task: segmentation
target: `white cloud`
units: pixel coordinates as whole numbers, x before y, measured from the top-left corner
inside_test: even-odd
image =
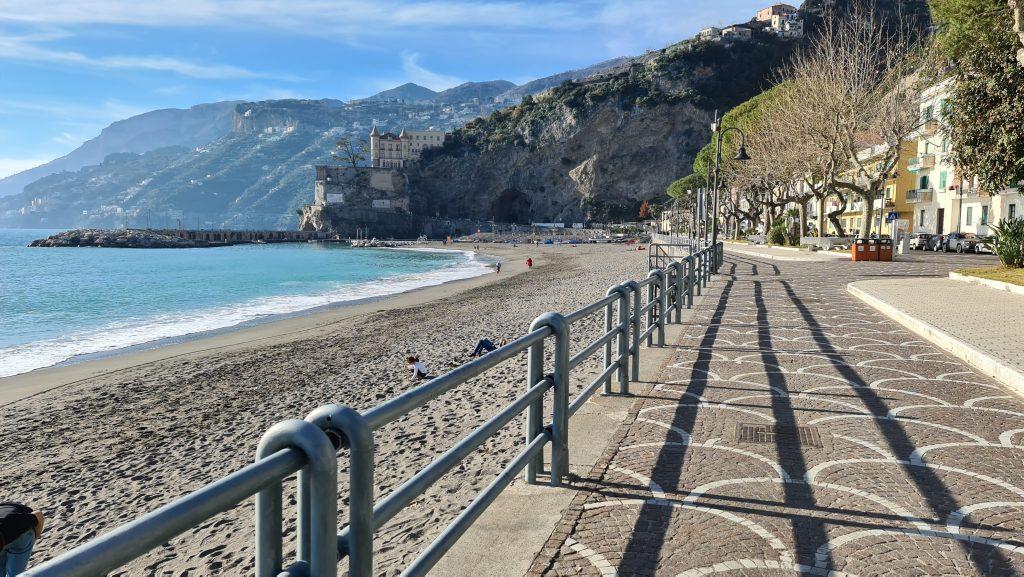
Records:
[[[603,3],[596,0],[543,3],[521,0],[430,0],[426,1],[386,0],[166,0],[159,2],[141,2],[135,0],[6,0],[0,20],[33,24],[77,25],[110,24],[161,27],[186,27],[224,25],[246,26],[253,23],[310,34],[332,34],[340,32],[379,34],[382,28],[459,27],[463,26],[544,29],[567,28],[588,19],[594,7]]]
[[[268,75],[253,72],[236,66],[199,64],[175,58],[156,56],[120,56],[92,57],[78,52],[52,49],[38,45],[38,37],[26,36],[17,37],[7,36],[0,36],[0,59],[55,63],[106,69],[127,69],[171,72],[190,77],[207,79],[220,78],[260,78]]]
[[[0,158],[0,179],[40,165],[48,162],[52,158],[35,158],[31,159],[17,158]]]
[[[420,57],[418,53],[403,51],[401,56],[402,58],[402,67],[405,74],[406,81],[414,83],[437,91],[446,89],[464,82],[460,78],[435,72],[426,68],[419,63]]]

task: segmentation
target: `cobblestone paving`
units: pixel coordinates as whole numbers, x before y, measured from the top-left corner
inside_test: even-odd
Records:
[[[956,257],[924,256],[896,264],[772,262],[728,254],[725,267],[677,344],[652,393],[638,400],[604,456],[587,476],[572,480],[579,493],[531,568],[529,576],[636,575],[1016,575],[1024,573],[1024,400],[906,331],[845,292],[847,282],[880,275],[943,276],[952,268],[968,264]],[[970,303],[939,303],[952,308]]]

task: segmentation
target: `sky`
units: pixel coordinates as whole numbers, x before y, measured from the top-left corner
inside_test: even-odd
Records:
[[[204,102],[290,98],[359,98],[410,81],[439,91],[463,82],[502,79],[520,83],[620,56],[636,55],[690,37],[702,27],[747,21],[769,0],[75,0],[0,0],[0,178],[64,155],[114,121],[154,109],[184,108]]]

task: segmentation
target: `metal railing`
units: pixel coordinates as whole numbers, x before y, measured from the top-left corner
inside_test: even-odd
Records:
[[[401,574],[405,576],[425,575],[521,471],[528,483],[538,483],[539,476],[548,472],[550,486],[561,486],[569,470],[569,420],[599,388],[611,395],[616,381],[619,394],[629,394],[629,383],[638,379],[641,344],[664,346],[666,322],[682,322],[683,307],[689,308],[723,262],[723,246],[721,242],[651,272],[645,279],[612,286],[603,298],[569,314],[547,313],[537,317],[526,334],[496,350],[363,412],[337,404],[319,407],[302,420],[286,420],[269,428],[258,443],[255,462],[179,499],[23,573],[27,577],[90,577],[106,574],[192,528],[255,495],[256,577],[304,576],[336,577],[340,559],[348,558],[350,577],[373,576],[373,534],[516,417],[526,412],[524,448]],[[374,502],[374,431],[524,351],[528,354],[526,391],[380,501]],[[286,567],[283,552],[283,481],[297,472],[296,559]],[[348,524],[337,533],[337,450],[349,449]],[[603,311],[605,332],[573,355],[570,349],[570,336],[574,325]],[[603,370],[570,401],[570,377],[573,370],[602,351]],[[552,371],[545,371],[545,345],[553,337]],[[545,471],[543,450],[551,442],[551,466]],[[551,391],[551,415],[546,420],[544,410],[547,391]]]

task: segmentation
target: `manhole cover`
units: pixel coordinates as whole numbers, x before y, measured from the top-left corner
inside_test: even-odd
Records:
[[[820,435],[816,427],[810,426],[782,426],[763,424],[739,424],[737,431],[737,441],[741,443],[761,443],[796,444],[797,446],[822,447]]]

